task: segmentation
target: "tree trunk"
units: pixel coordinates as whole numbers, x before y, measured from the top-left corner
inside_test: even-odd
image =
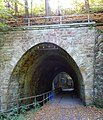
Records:
[[[28,0],[25,0],[25,17],[28,18],[29,18],[29,14],[28,7]]]
[[[50,0],[45,0],[45,14],[46,16],[50,16],[51,14],[51,9],[49,3]]]
[[[60,8],[60,1],[58,0],[58,7],[57,14],[60,15],[61,15]]]
[[[15,15],[19,14],[18,13],[18,5],[16,1],[15,3]]]
[[[10,9],[10,3],[11,2],[7,1],[7,7],[9,11]]]
[[[33,11],[32,10],[33,4],[33,0],[31,0],[31,18],[33,15]]]
[[[86,12],[89,12],[90,7],[89,2],[89,0],[85,0],[85,4]]]

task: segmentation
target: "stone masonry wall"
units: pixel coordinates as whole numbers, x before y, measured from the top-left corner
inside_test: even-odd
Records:
[[[17,63],[24,53],[32,47],[38,44],[39,43],[46,42],[50,42],[56,44],[62,48],[69,54],[70,54],[77,64],[78,65],[83,77],[85,96],[85,102],[88,104],[92,103],[93,95],[93,78],[94,72],[93,68],[94,54],[95,34],[95,28],[85,27],[79,27],[77,28],[69,28],[51,29],[33,30],[17,31],[13,31],[6,33],[0,33],[0,84],[0,90],[1,102],[6,100],[7,90],[9,82],[10,77]]]
[[[96,33],[96,38],[94,52],[95,52],[94,59],[94,74],[95,72],[94,77],[94,103],[99,107],[103,107],[103,31],[97,30]]]

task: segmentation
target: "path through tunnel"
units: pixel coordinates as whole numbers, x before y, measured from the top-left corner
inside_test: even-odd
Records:
[[[63,72],[67,73],[72,79],[73,81],[73,85],[75,94],[85,103],[85,99],[84,88],[83,79],[80,71],[79,68],[76,63],[70,55],[63,49],[55,44],[46,42],[45,43],[41,43],[34,46],[25,53],[18,62],[13,71],[11,76],[9,86],[8,88],[9,96],[11,96],[11,98],[21,98],[25,97],[32,96],[43,93],[49,91],[53,89],[52,86],[54,78],[59,74]]]

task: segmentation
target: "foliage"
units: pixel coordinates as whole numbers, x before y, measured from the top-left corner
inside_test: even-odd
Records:
[[[89,1],[90,5],[91,6],[96,6],[103,5],[103,0],[91,0]]]
[[[26,107],[28,106],[22,106],[20,110],[20,113],[25,114],[28,108]]]
[[[45,8],[42,6],[38,6],[33,9],[33,14],[36,15],[44,15],[45,13]]]
[[[25,120],[25,116],[22,114],[11,116],[10,116],[6,114],[1,114],[0,116],[0,120]]]
[[[25,116],[28,110],[29,109],[31,109],[29,107],[25,106],[21,106],[20,110],[18,111],[17,106],[14,104],[12,104],[11,107],[11,112],[7,113],[4,113],[0,114],[0,120],[25,120]],[[36,105],[35,107],[35,102],[33,102],[33,107],[31,111],[34,112],[38,111],[41,107],[41,105],[37,102],[36,101]],[[19,112],[19,114],[17,113]]]
[[[3,0],[0,0],[0,18],[8,18],[12,17],[13,10],[6,9],[5,4],[4,6]]]
[[[98,102],[94,102],[94,104],[97,108],[101,108],[101,105],[99,101]]]
[[[0,18],[4,18],[13,17],[15,16],[15,3],[17,4],[18,10],[18,14],[16,15],[21,15],[25,14],[25,6],[23,2],[24,1],[17,0],[7,0],[5,3],[3,0],[0,0]],[[62,13],[66,11],[66,13],[70,13],[69,14],[74,12],[75,14],[75,12],[79,13],[84,11],[85,10],[85,6],[84,2],[82,2],[78,0],[73,0],[73,5],[75,5],[75,10],[73,10],[74,8],[71,10],[69,8],[65,9],[66,8],[61,8]],[[33,4],[32,9],[32,13],[35,15],[44,15],[45,13],[45,5],[44,0],[42,0],[40,4],[39,5]],[[99,7],[100,4],[102,7],[103,3],[103,0],[90,0],[90,2],[89,2],[91,9],[92,7],[91,11],[96,12],[100,11],[102,8]],[[31,11],[31,7],[29,4],[29,14]],[[7,7],[8,3],[8,1],[9,1],[10,6]],[[54,11],[55,13],[57,12],[55,11]],[[35,2],[34,0],[32,1]],[[30,5],[30,2],[29,3]],[[98,7],[95,7],[96,6]]]
[[[33,108],[36,108],[34,109],[33,110],[33,111],[37,111],[41,106],[37,101],[35,102],[34,100],[33,104]]]
[[[9,25],[4,24],[6,23],[1,23],[0,21],[0,31],[7,31],[11,29]]]
[[[16,106],[14,105],[12,105],[11,112],[7,113],[2,113],[0,116],[0,120],[24,120],[25,117],[23,113],[25,113],[25,107],[22,107],[20,110],[22,114],[18,114],[18,110]]]
[[[102,8],[99,6],[95,7],[91,7],[90,9],[90,12],[103,12],[103,8]]]

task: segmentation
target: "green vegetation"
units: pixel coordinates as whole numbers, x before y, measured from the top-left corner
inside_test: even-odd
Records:
[[[32,111],[33,113],[36,112],[41,109],[41,105],[37,103],[36,102],[36,106],[35,107],[35,102],[33,102],[33,105],[31,109],[29,106],[20,106],[22,107],[18,110],[16,106],[14,105],[12,105],[11,110],[9,113],[4,113],[0,114],[0,120],[25,120],[26,112],[27,114],[28,110]]]
[[[12,28],[8,25],[4,23],[0,23],[0,31],[7,31],[11,29]]]
[[[29,0],[24,0],[25,1],[17,0],[0,0],[0,19],[2,18],[6,18],[25,16],[28,14],[28,18],[29,17],[40,15],[45,15],[45,1],[47,0],[40,0],[40,1],[37,5],[37,1],[39,0],[30,0],[32,2],[29,2]],[[73,8],[65,8],[61,6],[60,6],[59,10],[61,11],[60,14],[66,14],[71,13],[71,14],[76,12],[77,13],[85,12],[86,9],[85,0],[83,1],[85,2],[77,0],[72,0],[73,6]],[[101,11],[103,11],[103,7],[100,6],[103,6],[103,0],[89,0],[89,5],[90,11],[96,12]],[[59,14],[57,13],[58,7],[57,10],[52,10],[52,7],[51,9],[51,15],[54,14]],[[58,3],[59,5],[59,2]]]

